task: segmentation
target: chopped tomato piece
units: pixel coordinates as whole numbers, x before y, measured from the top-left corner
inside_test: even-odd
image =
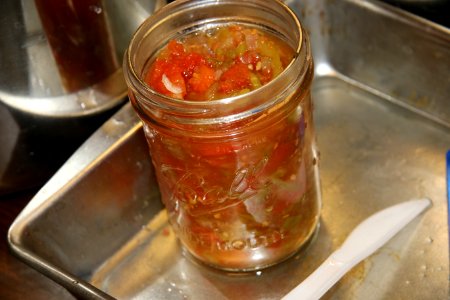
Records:
[[[157,60],[153,67],[147,75],[145,79],[147,83],[155,88],[155,90],[165,95],[177,98],[183,98],[186,94],[186,87],[184,79],[182,73],[183,70],[178,66],[169,62],[162,60]]]
[[[189,80],[189,86],[190,88],[193,92],[202,93],[206,92],[211,85],[215,82],[215,72],[212,68],[207,66],[207,65],[202,64],[196,68],[192,76]]]
[[[193,74],[195,69],[201,65],[206,63],[206,58],[201,55],[197,53],[190,53],[180,58],[176,63],[180,65],[183,69],[183,74],[184,76],[187,80],[192,77]]]
[[[236,63],[231,66],[228,70],[223,73],[220,79],[219,84],[219,91],[223,93],[230,93],[251,87],[250,71],[247,65],[242,63]]]
[[[150,86],[154,88],[157,92],[163,93],[167,93],[167,91],[162,82],[162,76],[167,63],[163,60],[156,60],[156,61],[152,66],[147,74],[145,78],[145,82]]]

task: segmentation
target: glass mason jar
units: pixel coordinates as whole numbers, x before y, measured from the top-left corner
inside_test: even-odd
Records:
[[[318,224],[321,205],[310,89],[313,76],[313,63],[308,36],[293,12],[281,1],[253,0],[209,0],[187,1],[180,0],[169,4],[145,21],[135,34],[125,56],[124,69],[131,103],[141,118],[155,168],[163,202],[167,210],[171,224],[185,251],[202,262],[220,269],[239,271],[257,270],[277,263],[292,255],[311,238]],[[158,93],[143,82],[149,63],[168,41],[194,32],[230,24],[251,26],[277,36],[294,49],[294,58],[281,74],[265,85],[248,93],[224,99],[208,101],[194,101],[174,99]]]

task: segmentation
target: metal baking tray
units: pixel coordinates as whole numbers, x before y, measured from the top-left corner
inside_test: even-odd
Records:
[[[310,33],[315,60],[315,77],[313,91],[315,106],[315,122],[321,155],[320,161],[323,207],[320,228],[314,241],[297,255],[281,264],[261,271],[242,274],[225,273],[197,264],[184,256],[167,223],[167,219],[159,199],[159,195],[141,126],[130,106],[126,105],[81,146],[67,162],[36,195],[11,226],[8,237],[11,249],[19,257],[81,298],[111,299],[278,299],[299,283],[341,244],[350,231],[367,216],[390,205],[416,197],[427,197],[433,200],[433,206],[373,255],[358,265],[325,295],[322,299],[449,299],[448,223],[445,178],[445,154],[450,145],[450,30],[377,1],[292,0],[287,2],[296,12]]]

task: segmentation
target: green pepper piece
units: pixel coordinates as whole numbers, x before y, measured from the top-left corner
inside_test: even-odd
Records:
[[[273,76],[274,78],[278,75],[283,71],[283,67],[281,61],[280,54],[273,45],[272,43],[266,41],[259,43],[259,47],[258,50],[261,54],[262,55],[270,58],[272,68]]]
[[[259,78],[256,74],[252,73],[251,73],[250,77],[250,81],[252,85],[253,89],[255,89],[261,87],[261,83]]]

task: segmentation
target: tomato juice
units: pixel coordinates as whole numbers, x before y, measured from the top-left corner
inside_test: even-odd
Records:
[[[57,0],[34,0],[44,30],[58,68],[63,86],[69,92],[75,92],[100,82],[115,72],[119,66],[109,26],[105,14],[103,0],[87,0],[79,1]]]

